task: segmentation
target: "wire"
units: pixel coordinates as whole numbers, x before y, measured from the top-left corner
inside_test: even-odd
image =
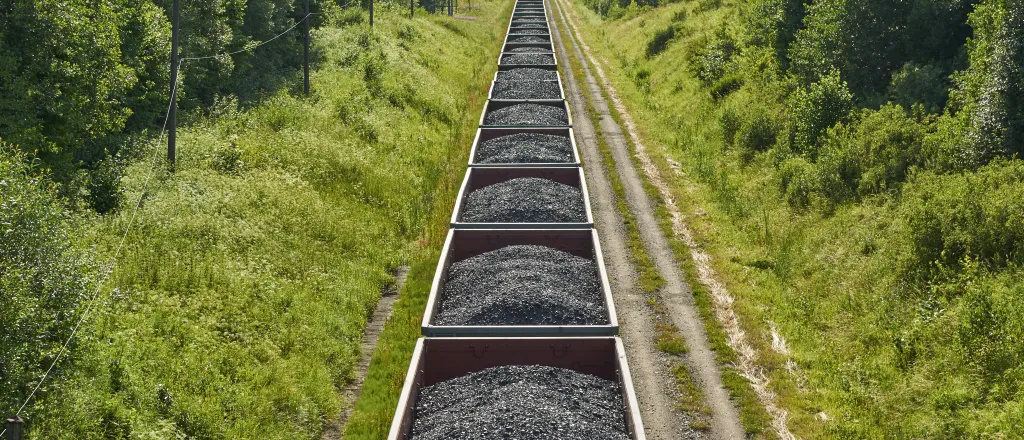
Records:
[[[160,149],[156,147],[150,161],[150,166],[140,194],[131,216],[112,258],[88,302],[85,310],[79,318],[71,333],[62,346],[56,357],[18,410],[15,416],[20,416],[25,408],[35,395],[64,354],[83,323],[90,314],[104,284],[108,279],[114,268],[139,211],[156,167],[156,160],[159,155]],[[181,72],[183,64],[186,60],[202,60],[230,56],[244,52],[250,51],[275,40],[294,29],[314,14],[308,12],[303,18],[295,22],[291,27],[269,39],[252,46],[247,47],[237,51],[204,57],[182,57],[175,68],[176,72]],[[166,132],[172,105],[175,101],[179,80],[172,87],[170,100],[161,131],[160,139],[163,140]],[[2,437],[7,431],[6,427],[0,434]]]
[[[251,46],[232,52],[215,55],[199,57],[185,57],[181,58],[181,61],[188,60],[200,60],[224,57],[233,55],[252,50],[261,46],[269,43],[289,32],[313,15],[312,13],[307,13],[303,18],[295,22],[291,27],[269,39],[255,45]]]

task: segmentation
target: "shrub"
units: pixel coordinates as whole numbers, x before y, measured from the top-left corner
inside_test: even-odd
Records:
[[[710,89],[710,93],[713,99],[719,100],[742,87],[744,83],[742,75],[734,72],[726,75],[713,84]]]
[[[645,53],[648,59],[660,53],[665,49],[670,41],[674,38],[676,31],[676,25],[671,22],[668,26],[660,30],[656,31],[647,45]]]
[[[723,111],[719,121],[721,127],[723,131],[723,138],[726,145],[733,145],[735,140],[736,135],[740,128],[742,123],[741,117],[733,107],[726,107]]]
[[[811,196],[815,189],[815,171],[813,165],[808,162],[805,159],[798,157],[785,160],[780,166],[781,189],[787,202],[792,208],[799,209],[803,209],[810,206]]]
[[[938,113],[945,105],[948,95],[947,73],[942,69],[933,65],[920,66],[913,63],[906,63],[901,69],[894,73],[889,88],[889,95],[893,101],[907,109],[911,108],[916,104],[921,104],[928,113]]]
[[[29,171],[23,164],[23,157],[12,152],[11,147],[0,144],[0,254],[0,315],[4,318],[0,334],[0,375],[4,383],[0,390],[0,410],[5,414],[14,414],[69,335],[81,312],[80,307],[89,292],[89,260],[76,248],[70,235],[71,225],[58,201],[53,198],[41,181],[30,176]],[[60,380],[66,360],[50,373],[50,381]]]
[[[795,151],[806,155],[812,159],[816,158],[819,138],[828,128],[845,119],[854,107],[853,98],[847,87],[846,83],[840,80],[839,71],[833,70],[827,75],[807,88],[798,89],[790,98],[789,106],[791,110],[792,124],[792,141]]]
[[[723,77],[730,66],[733,56],[739,51],[734,39],[728,33],[724,27],[718,30],[713,36],[699,40],[694,44],[695,49],[691,50],[687,55],[690,71],[706,86],[710,86]]]
[[[749,44],[772,49],[775,61],[784,69],[788,67],[788,50],[802,21],[805,14],[804,2],[800,0],[758,0],[753,2],[746,21],[746,40]]]
[[[939,175],[932,173],[923,173],[904,187],[899,213],[906,223],[906,236],[910,237],[918,273],[930,278],[942,268],[960,268],[965,260],[974,260],[985,266],[995,268],[1024,263],[1024,162],[998,160],[972,173]]]
[[[759,152],[767,151],[776,142],[777,132],[774,123],[768,116],[762,113],[756,113],[755,115],[743,123],[737,134],[737,144],[746,151]]]

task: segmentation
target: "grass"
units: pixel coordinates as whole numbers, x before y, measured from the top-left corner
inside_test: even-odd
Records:
[[[476,119],[490,77],[510,2],[476,2],[473,21],[421,15],[411,20],[396,10],[382,8],[374,29],[362,22],[324,26],[313,36],[319,65],[312,76],[313,96],[307,99],[284,91],[252,109],[241,109],[229,98],[205,115],[191,115],[191,124],[179,128],[178,162],[175,174],[159,168],[142,202],[135,224],[94,313],[78,342],[81,352],[67,381],[50,384],[28,414],[30,435],[39,438],[319,438],[326,424],[342,411],[339,388],[351,379],[363,330],[383,288],[392,282],[391,268],[409,262],[414,268],[382,343],[368,383],[367,402],[381,399],[379,378],[389,367],[404,373],[414,334],[393,324],[418,322],[426,275],[432,268],[472,135],[471,122]],[[128,205],[115,214],[93,218],[84,233],[101,261],[109,259],[133,213]],[[129,200],[137,200],[149,168],[147,152],[133,162],[123,183]],[[391,349],[401,360],[381,369],[380,361]],[[141,149],[150,152],[163,146],[155,142]],[[389,420],[394,406],[382,412]]]

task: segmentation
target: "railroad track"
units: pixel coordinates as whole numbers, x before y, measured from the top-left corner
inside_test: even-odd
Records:
[[[482,438],[481,432],[526,433],[527,438],[646,439],[622,341],[618,337],[619,327],[572,124],[572,117],[558,70],[546,5],[543,0],[518,0],[512,15],[496,73],[474,142],[469,165],[452,214],[451,225],[440,258],[422,324],[423,336],[416,345],[389,435],[390,440],[429,438]],[[467,383],[480,384],[497,382],[505,388],[479,390],[480,395],[466,395]],[[610,400],[591,402],[597,393],[572,389],[575,383],[591,391],[600,388]],[[458,394],[459,400],[448,407],[436,408],[448,392]],[[475,410],[465,402],[487,402],[496,398],[501,402]],[[541,435],[534,431],[542,425],[554,431]],[[559,399],[537,402],[558,393]],[[565,410],[558,406],[559,401],[570,402]],[[457,415],[443,414],[454,407]],[[515,426],[488,426],[501,422]]]

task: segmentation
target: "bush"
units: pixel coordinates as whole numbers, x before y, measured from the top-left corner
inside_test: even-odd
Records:
[[[920,66],[913,63],[908,63],[895,73],[889,86],[889,95],[893,101],[907,109],[911,108],[916,104],[921,104],[928,113],[937,113],[945,106],[948,95],[947,72],[937,66],[931,65]]]
[[[740,89],[744,83],[743,77],[738,73],[729,73],[714,83],[710,89],[710,93],[713,99],[720,100],[731,93]]]
[[[911,240],[918,273],[930,278],[943,268],[960,268],[966,260],[974,260],[989,268],[997,268],[1024,263],[1024,162],[998,160],[974,173],[939,175],[925,172],[904,187],[899,213],[906,223],[906,234]]]
[[[726,107],[723,111],[719,121],[721,127],[723,131],[723,137],[725,144],[730,146],[734,144],[735,138],[743,122],[739,113],[731,107]]]
[[[731,66],[732,57],[739,51],[734,39],[728,33],[724,27],[718,30],[713,36],[697,40],[687,55],[690,71],[706,86],[710,86],[723,77]]]
[[[746,40],[749,44],[763,47],[770,48],[778,65],[784,69],[788,67],[788,51],[805,14],[804,2],[800,0],[756,0],[752,5],[746,21]]]
[[[80,314],[80,306],[89,292],[89,261],[75,246],[69,232],[72,226],[59,203],[39,180],[30,176],[29,171],[23,164],[24,157],[14,153],[11,147],[0,144],[0,293],[0,315],[4,318],[0,330],[0,377],[5,385],[0,388],[0,413],[14,414],[47,368],[70,333]],[[65,360],[50,373],[50,382],[59,381],[64,372]],[[70,358],[74,358],[75,347],[72,343]]]
[[[676,31],[676,26],[674,23],[670,23],[666,28],[656,31],[647,45],[645,53],[648,59],[660,53],[665,49],[670,41],[674,38]]]
[[[777,132],[773,121],[766,115],[762,113],[756,113],[755,115],[743,123],[737,134],[737,144],[746,151],[759,152],[767,151],[776,142]]]
[[[814,166],[802,158],[797,157],[788,159],[780,165],[781,188],[787,202],[792,208],[799,209],[804,209],[810,206],[812,193],[815,192],[815,183],[816,179]]]
[[[813,160],[816,158],[819,139],[826,129],[845,119],[854,107],[853,97],[847,88],[846,83],[840,80],[839,71],[833,70],[819,81],[814,83],[808,88],[798,89],[790,98],[789,106],[791,110],[792,124],[792,141],[794,149],[798,152],[806,155]]]

